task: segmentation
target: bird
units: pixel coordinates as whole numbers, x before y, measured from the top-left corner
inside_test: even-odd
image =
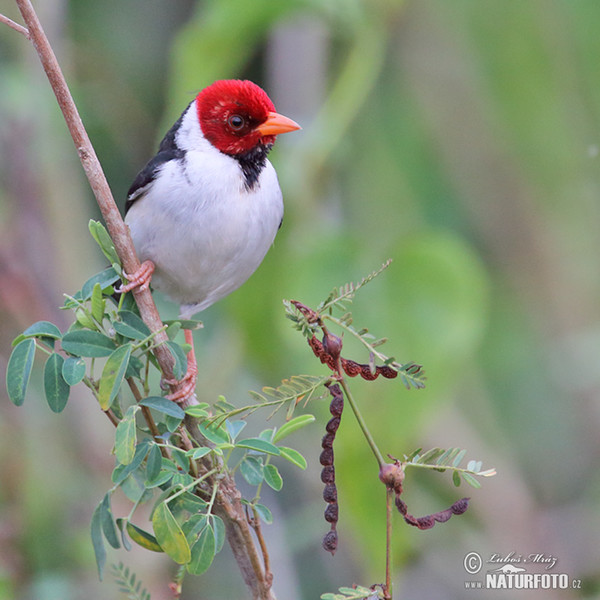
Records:
[[[249,80],[230,79],[216,81],[199,92],[162,139],[157,153],[138,174],[128,191],[124,216],[141,266],[137,273],[123,275],[126,281],[120,288],[121,293],[152,286],[180,305],[180,318],[189,319],[240,287],[257,269],[273,242],[282,222],[284,209],[282,195],[275,170],[267,157],[278,135],[300,129],[295,121],[276,112],[273,102],[261,87]],[[188,355],[188,369],[177,390],[166,397],[179,403],[194,394],[197,376],[192,331],[185,329],[185,340],[192,348]]]

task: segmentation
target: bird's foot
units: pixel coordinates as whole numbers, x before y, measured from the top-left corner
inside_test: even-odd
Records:
[[[164,380],[167,384],[176,386],[175,391],[165,397],[169,400],[178,403],[184,402],[192,397],[195,392],[198,371],[193,342],[193,336],[192,331],[185,329],[184,334],[186,343],[190,345],[191,349],[188,354],[187,361],[187,372],[181,380]]]
[[[183,402],[191,398],[195,392],[197,380],[197,366],[195,362],[191,363],[188,358],[188,369],[184,377],[180,380],[164,380],[171,385],[176,385],[177,387],[175,391],[165,396],[167,399],[177,403]]]
[[[155,269],[154,263],[150,260],[146,260],[141,265],[139,269],[134,273],[130,275],[124,272],[123,273],[124,277],[129,281],[125,284],[114,290],[122,295],[135,289],[142,290],[148,289],[152,275]]]

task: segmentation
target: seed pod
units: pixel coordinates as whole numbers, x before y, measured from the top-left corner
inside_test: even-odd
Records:
[[[342,347],[342,339],[328,332],[323,338],[322,344],[324,352],[336,360],[338,359],[341,353]]]
[[[335,482],[335,469],[333,465],[328,466],[324,466],[321,472],[321,481],[326,484]]]
[[[334,555],[337,548],[338,542],[338,538],[337,533],[334,528],[325,535],[322,544],[324,549]]]
[[[328,422],[326,425],[326,431],[329,433],[335,434],[340,424],[340,417],[332,417]]]
[[[330,413],[335,417],[341,417],[343,409],[344,403],[343,395],[334,397],[331,401],[330,406]]]
[[[322,445],[321,443],[322,448],[332,448],[333,442],[335,438],[335,434],[330,432],[325,435],[322,439]]]
[[[361,371],[361,365],[352,360],[346,359],[342,359],[342,367],[345,372],[348,376],[353,377],[357,376]]]
[[[398,376],[398,372],[394,369],[387,365],[383,365],[385,366],[378,367],[378,370],[381,375],[385,378],[392,379],[392,378],[396,378]]]
[[[337,502],[337,489],[335,483],[328,483],[325,487],[323,493],[323,498],[326,502],[330,504],[336,502]]]
[[[332,523],[337,523],[339,510],[337,502],[328,505],[324,513],[324,517],[327,522]]]
[[[334,457],[333,450],[332,448],[324,448],[320,455],[319,461],[322,466],[328,466],[333,465],[333,461]]]

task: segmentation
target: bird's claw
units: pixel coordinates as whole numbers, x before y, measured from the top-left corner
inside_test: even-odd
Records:
[[[124,277],[128,280],[127,284],[115,289],[115,291],[121,294],[124,294],[133,290],[136,289],[140,291],[147,289],[149,286],[152,275],[155,269],[154,262],[147,260],[141,264],[139,269],[134,273],[130,275],[124,272],[123,273]]]
[[[188,400],[195,392],[197,380],[197,366],[194,360],[193,362],[188,360],[188,369],[184,377],[180,380],[163,380],[170,385],[176,385],[177,389],[172,393],[165,396],[168,400],[178,403]]]
[[[186,373],[181,380],[164,379],[165,383],[173,386],[177,386],[174,392],[165,396],[167,399],[177,403],[183,402],[189,399],[194,395],[197,381],[198,368],[197,366],[193,342],[193,336],[191,330],[185,330],[185,337],[186,343],[190,345],[191,349],[188,354],[187,361],[187,368]]]

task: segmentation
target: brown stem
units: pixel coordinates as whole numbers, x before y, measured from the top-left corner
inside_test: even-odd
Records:
[[[30,0],[15,0],[27,26],[28,36],[34,45],[57,100],[78,153],[82,165],[96,199],[117,253],[126,272],[134,273],[140,266],[129,231],[120,214],[101,166],[83,124],[59,64]],[[155,339],[157,343],[154,352],[165,378],[173,379],[172,367],[174,360],[165,343],[168,339],[165,331],[159,331],[163,326],[149,289],[134,291],[134,297],[139,308],[141,316],[152,332],[158,332]]]
[[[6,24],[14,30],[25,36],[28,39],[30,39],[29,31],[24,27],[2,14],[0,14],[0,22]]]
[[[272,583],[273,577],[270,566],[270,559],[265,541],[262,532],[260,522],[260,518],[256,509],[253,509],[253,518],[252,525],[258,540],[263,557],[265,579],[268,583]]]

